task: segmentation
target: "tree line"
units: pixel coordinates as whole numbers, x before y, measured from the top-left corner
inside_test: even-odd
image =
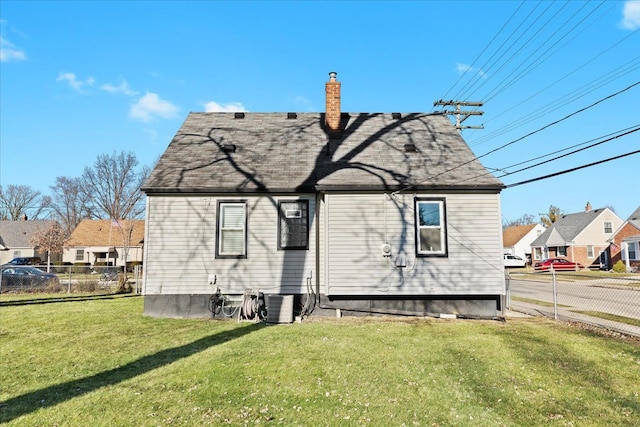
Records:
[[[91,166],[85,167],[80,177],[58,176],[54,185],[50,186],[51,194],[44,194],[26,185],[11,184],[4,187],[0,185],[0,219],[7,220],[36,219],[57,221],[67,236],[72,232],[83,219],[97,219],[128,220],[142,218],[145,209],[144,196],[139,189],[150,173],[150,166],[141,166],[133,152],[124,152],[99,155]]]

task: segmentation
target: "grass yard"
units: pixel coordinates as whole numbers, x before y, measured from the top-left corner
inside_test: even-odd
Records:
[[[389,318],[316,319],[299,324],[270,326],[229,321],[157,319],[142,316],[142,297],[103,299],[80,299],[43,303],[42,298],[20,306],[3,295],[0,299],[0,423],[18,426],[175,426],[230,425],[337,426],[637,426],[640,419],[640,346],[635,339],[616,339],[541,318],[490,321]]]

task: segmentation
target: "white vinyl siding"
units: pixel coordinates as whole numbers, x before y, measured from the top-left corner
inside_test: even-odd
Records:
[[[326,194],[320,208],[320,220],[321,292],[331,295],[461,295],[504,294],[504,281],[502,263],[502,241],[499,208],[499,196],[495,194],[401,194],[390,196],[386,194]],[[448,257],[417,257],[415,249],[415,221],[414,202],[416,198],[445,199],[448,248]],[[391,247],[391,256],[383,256],[382,247],[387,242]],[[407,267],[399,268],[395,265],[403,261]]]
[[[287,198],[277,196],[245,197],[247,209],[246,258],[215,258],[218,201],[231,201],[230,195],[166,196],[153,195],[147,198],[147,231],[145,235],[145,294],[210,294],[215,291],[208,281],[209,274],[216,275],[216,284],[223,293],[242,294],[246,289],[261,290],[267,293],[284,294],[307,293],[309,287],[315,280],[315,198],[311,195],[298,197],[309,200],[309,237],[310,251],[278,251],[278,200]]]

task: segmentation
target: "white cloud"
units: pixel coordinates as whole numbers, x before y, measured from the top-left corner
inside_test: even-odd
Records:
[[[154,129],[143,129],[143,132],[148,135],[151,141],[154,142],[157,140],[158,132]]]
[[[460,74],[471,73],[475,73],[484,78],[487,75],[480,69],[474,68],[469,65],[460,63],[456,63],[456,71]]]
[[[633,30],[640,28],[640,0],[631,0],[624,3],[623,11],[623,15],[621,23],[621,26],[626,29]]]
[[[128,96],[134,96],[139,95],[137,91],[132,90],[127,82],[123,80],[118,86],[113,85],[110,83],[103,84],[100,89],[114,94],[121,93]]]
[[[74,73],[60,73],[56,80],[59,81],[66,82],[71,88],[79,92],[81,91],[84,86],[91,86],[95,84],[95,80],[93,77],[89,77],[84,81],[78,79]]]
[[[247,112],[246,108],[242,104],[237,102],[226,104],[219,104],[213,101],[211,101],[202,105],[205,107],[205,112]]]
[[[297,96],[293,98],[293,104],[301,107],[303,111],[310,112],[314,112],[318,110],[314,108],[312,103],[309,99],[302,96]]]
[[[22,61],[26,59],[26,55],[24,51],[17,48],[10,42],[6,39],[0,36],[0,62]]]
[[[174,118],[177,114],[178,108],[169,102],[161,99],[157,94],[148,92],[138,100],[135,104],[131,105],[130,114],[129,112],[130,117],[147,122],[151,121],[156,118],[162,118],[167,119]]]

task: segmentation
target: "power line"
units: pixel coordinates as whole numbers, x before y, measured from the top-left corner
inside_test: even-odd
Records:
[[[615,160],[635,154],[640,153],[640,149],[635,151],[631,152],[617,156],[595,162],[577,167],[550,174],[535,178],[511,184],[504,187],[506,188],[510,188],[521,185],[553,177],[572,172],[604,163]]]
[[[513,31],[484,64],[480,67],[481,77],[489,73],[495,64],[499,62],[502,58],[520,39],[539,18],[538,16],[534,21],[523,33],[518,36],[516,40],[511,43],[497,59],[487,66],[488,63],[493,59],[495,55],[499,53],[505,45],[516,33],[516,31],[520,29],[528,18],[532,15],[541,3],[540,0],[529,13],[518,25],[515,31]],[[463,86],[453,98],[461,98],[468,86],[471,84],[470,91],[478,80],[474,80],[472,79]]]
[[[516,70],[524,65],[528,60],[533,59],[528,66],[518,74],[505,81],[501,81],[498,87],[494,88],[487,96],[485,102],[488,102],[502,93],[536,68],[542,63],[552,56],[576,38],[582,31],[561,45],[556,42],[552,46],[547,49],[540,55],[535,58],[532,57],[560,31],[558,29],[527,57],[511,74],[515,73]],[[603,2],[591,11],[583,18],[563,35],[558,39],[561,41],[578,28],[581,24],[601,7]],[[580,9],[570,19],[577,15]],[[555,50],[550,50],[555,46],[557,46]],[[568,24],[569,20],[562,25]]]
[[[507,143],[480,156],[476,156],[472,159],[439,173],[422,182],[425,182],[448,173],[498,151],[516,143],[545,129],[550,127],[586,110],[591,108],[628,90],[629,90],[635,86],[640,85],[640,81],[639,81],[617,92],[603,98],[562,118],[544,126],[521,137]],[[404,191],[416,185],[417,184],[411,184],[395,192]]]
[[[540,159],[578,147],[582,146],[591,142],[599,140],[603,138],[608,138],[603,140],[570,152],[518,170],[510,172],[504,172],[504,174],[497,177],[498,179],[524,171],[568,156],[595,147],[604,143],[609,142],[624,136],[640,131],[640,124],[633,126],[580,143],[566,148],[527,160],[504,167],[500,168],[493,168],[494,171],[503,171],[513,167],[528,163]],[[473,180],[490,174],[493,172],[486,172],[472,177],[457,181],[457,183]],[[616,136],[609,137],[614,134]]]
[[[441,99],[446,99],[448,94],[460,81],[466,74],[472,70],[474,65],[496,39],[502,32],[515,16],[525,3],[525,0],[523,0],[518,7],[493,37],[490,42],[486,45],[469,66],[459,77],[457,81],[446,91],[444,96],[441,97]]]
[[[535,110],[517,120],[475,140],[469,141],[470,145],[478,145],[486,141],[508,132],[515,128],[547,115],[587,95],[597,89],[615,80],[640,68],[640,57],[636,57],[630,61],[578,88],[562,96],[549,104]],[[555,83],[517,104],[510,108],[514,108],[521,105],[555,85]],[[507,113],[507,110],[484,122],[489,122]]]
[[[499,178],[520,172],[524,170],[533,168],[567,156],[602,144],[637,131],[640,130],[640,124],[635,127],[637,128],[630,127],[580,143],[572,146],[530,159],[501,168],[499,170],[505,170],[513,167],[518,166],[553,155],[578,147],[582,146],[591,142],[596,141],[602,138],[608,138],[607,139],[573,151],[565,154],[516,171],[510,172],[498,177]],[[609,136],[619,134],[615,136],[608,139]],[[633,130],[629,131],[629,129],[633,129]],[[625,132],[621,134],[620,132]]]
[[[587,106],[567,115],[564,117],[546,125],[521,137],[516,139],[486,153],[480,156],[476,157],[476,159],[479,159],[507,147],[552,126],[553,126],[571,117],[587,110],[630,89],[640,84],[640,80],[617,92],[607,96]]]

